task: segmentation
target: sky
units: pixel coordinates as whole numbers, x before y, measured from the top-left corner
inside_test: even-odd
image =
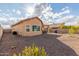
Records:
[[[79,12],[78,14],[79,10],[79,4],[77,3],[0,3],[0,25],[1,23],[2,27],[6,28],[9,27],[14,24],[24,19],[33,17],[37,16],[38,17],[42,20],[44,24],[52,24],[65,23],[65,25],[79,25]]]

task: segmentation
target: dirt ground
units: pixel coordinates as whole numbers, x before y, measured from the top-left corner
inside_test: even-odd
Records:
[[[49,57],[50,56],[75,56],[79,55],[77,51],[78,51],[78,47],[79,45],[78,41],[78,37],[75,38],[77,38],[76,40],[73,36],[72,38],[66,37],[66,35],[61,35],[49,34],[45,34],[37,36],[29,37],[24,37],[17,35],[12,35],[12,33],[8,32],[4,32],[2,38],[2,40],[0,42],[0,55],[7,56],[5,55],[9,56],[12,55],[13,52],[17,52],[17,53],[22,51],[22,49],[26,46],[31,46],[34,42],[37,46],[42,47],[44,47]],[[14,46],[17,48],[15,49],[11,48]]]

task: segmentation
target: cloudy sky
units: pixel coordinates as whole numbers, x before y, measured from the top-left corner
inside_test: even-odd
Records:
[[[12,25],[13,24],[14,24],[23,19],[37,16],[42,20],[44,24],[48,24],[59,23],[65,23],[65,25],[79,25],[79,12],[78,14],[79,10],[79,7],[78,9],[79,4],[75,3],[22,3],[24,4],[20,3],[12,3],[14,4],[10,3],[1,3],[0,6],[0,24],[4,27],[8,27]]]

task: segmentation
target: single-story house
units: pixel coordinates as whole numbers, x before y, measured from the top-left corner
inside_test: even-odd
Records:
[[[59,24],[53,24],[49,25],[48,29],[48,33],[63,33],[61,34],[66,33],[68,33],[69,29],[63,29],[65,28],[61,29],[61,27],[60,27],[62,23]]]
[[[44,30],[43,27],[43,23],[38,17],[35,17],[31,18],[25,19],[11,26],[13,28],[11,29],[13,34],[18,34],[24,36],[32,36],[39,35],[43,33],[42,31]]]
[[[47,33],[48,31],[49,25],[44,24],[43,29],[43,33]]]
[[[24,19],[17,23],[11,26],[11,32],[14,34],[16,34],[24,36],[31,36],[40,35],[44,33],[68,33],[68,29],[61,29],[60,26],[62,24],[50,24],[52,25],[43,24],[43,23],[38,17],[34,17],[32,18]]]

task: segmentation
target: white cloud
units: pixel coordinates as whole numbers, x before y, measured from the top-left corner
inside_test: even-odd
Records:
[[[47,6],[47,7],[43,9],[42,13],[46,13],[53,10],[50,6]]]
[[[10,24],[7,22],[10,22],[6,19],[8,18],[0,17],[0,24],[4,25],[5,23],[5,25]]]
[[[23,10],[24,8],[25,16],[26,18],[34,16],[35,8],[36,4],[25,4]]]
[[[0,17],[0,21],[7,21],[7,19],[3,17]]]
[[[6,13],[2,13],[2,16],[5,17],[10,17],[10,14]]]
[[[15,13],[17,11],[14,9],[11,11]]]
[[[0,13],[2,11],[0,8]]]
[[[31,15],[33,15],[35,11],[34,7],[29,7],[25,10]]]
[[[73,20],[74,16],[72,15],[69,15],[62,17],[56,20],[57,23],[65,23],[71,21],[69,20]]]
[[[79,19],[78,17],[77,19],[74,19],[74,16],[73,15],[71,15],[71,12],[68,6],[67,6],[61,9],[62,11],[57,13],[57,12],[55,13],[53,12],[53,9],[50,4],[47,4],[47,3],[40,3],[40,4],[25,4],[22,11],[18,9],[16,10],[16,9],[10,10],[8,11],[8,13],[6,13],[4,12],[4,13],[0,13],[0,15],[1,16],[0,19],[3,19],[3,20],[0,20],[0,23],[2,23],[3,25],[7,25],[8,26],[8,25],[11,25],[21,20],[21,19],[24,19],[24,18],[34,17],[34,16],[38,16],[39,18],[41,18],[42,21],[43,21],[44,24],[52,24],[52,23],[55,23],[56,20],[56,23],[59,22],[61,23],[61,22],[66,22],[67,23],[67,22],[70,22],[72,20],[73,21],[74,20],[75,23],[76,23],[75,21],[79,21],[77,19]],[[20,16],[20,17],[17,17],[15,15],[19,16],[18,15],[21,15],[22,12],[24,12],[25,13],[25,17],[22,17]],[[12,14],[12,13],[14,13]],[[2,15],[2,16],[1,15]],[[56,19],[57,18],[57,19]]]
[[[69,24],[69,26],[72,25],[79,25],[79,23],[76,21],[72,22],[68,22],[64,24],[68,26]]]
[[[53,16],[53,10],[50,5],[46,3],[40,3],[40,4],[31,4],[30,6],[26,4],[24,9],[26,12],[25,13],[27,19],[28,17],[34,17],[34,16],[37,16],[42,19],[41,19],[44,23],[51,23],[52,20],[53,18],[52,16]],[[31,12],[30,10],[32,10]],[[29,9],[30,9],[30,10]],[[29,11],[30,11],[30,12]]]
[[[66,21],[65,25],[78,25],[79,27],[79,16],[75,16],[75,17],[71,19],[67,22]]]
[[[65,7],[60,10],[64,10],[58,13],[54,13],[53,18],[55,23],[66,23],[72,20],[73,21],[75,16],[71,14],[71,12],[69,8],[70,7],[65,6],[67,7]]]
[[[58,13],[53,13],[53,8],[52,10],[51,5],[43,3],[39,4],[33,4],[30,6],[26,5],[26,7],[32,8],[30,7],[35,8],[33,14],[32,12],[32,16],[30,12],[29,14],[27,8],[25,8],[26,12],[26,17],[29,18],[27,17],[39,16],[43,22],[43,23],[48,24],[54,23],[55,18],[59,19],[59,22],[61,18],[62,19],[61,22],[63,22],[67,21],[66,18],[68,19],[69,18],[73,18],[73,16],[67,14],[70,14],[70,10],[68,6],[67,8],[67,6],[61,9],[62,11]]]
[[[56,12],[53,16],[53,18],[61,17],[62,16],[66,14],[69,14],[70,12],[70,10],[68,9],[61,12],[57,13]]]
[[[69,9],[69,7],[67,6],[61,9],[63,11]]]
[[[21,17],[16,17],[22,13],[21,12],[18,8],[17,10],[15,9],[11,10],[7,9],[5,11],[1,9],[0,10],[0,23],[4,28],[11,27],[9,26],[15,23],[20,20]],[[16,14],[17,16],[15,16]]]
[[[10,25],[14,24],[18,21],[16,17],[9,17],[11,18],[4,17],[0,17],[0,24],[1,24],[3,28],[7,28],[11,26]]]
[[[19,10],[18,10],[15,12],[19,15],[21,15],[21,11]]]
[[[5,29],[11,29],[11,26],[9,25],[0,25]]]
[[[13,9],[12,12],[16,14],[21,15],[21,11],[18,9],[19,10]]]

